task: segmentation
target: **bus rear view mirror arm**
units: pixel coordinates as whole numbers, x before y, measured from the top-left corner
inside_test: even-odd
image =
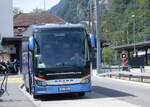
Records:
[[[37,54],[40,54],[40,47],[38,42],[34,37],[30,37],[29,40],[29,50],[32,51],[34,50],[36,44],[37,48]]]

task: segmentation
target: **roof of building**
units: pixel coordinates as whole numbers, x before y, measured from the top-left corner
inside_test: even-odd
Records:
[[[63,23],[64,21],[64,20],[56,16],[51,14],[51,13],[44,11],[45,12],[35,13],[22,13],[15,16],[14,17],[14,27],[24,27],[22,26],[27,27],[34,24],[50,23]]]
[[[136,49],[145,49],[150,48],[150,41],[143,41],[145,42],[140,42],[133,44],[135,43],[123,45],[112,47],[113,49],[118,50],[133,50],[135,46]]]

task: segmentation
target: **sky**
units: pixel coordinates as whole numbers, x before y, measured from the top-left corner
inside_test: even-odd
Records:
[[[13,7],[19,8],[20,9],[24,12],[26,13],[30,12],[34,9],[37,8],[44,9],[44,0],[13,0]],[[47,10],[54,6],[54,5],[58,4],[60,0],[45,0],[45,9]]]

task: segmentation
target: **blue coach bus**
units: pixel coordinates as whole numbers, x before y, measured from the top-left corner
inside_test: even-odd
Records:
[[[23,40],[22,45],[22,69],[24,82],[26,90],[32,94],[34,98],[40,95],[56,94],[67,93],[76,93],[80,96],[84,96],[86,91],[87,92],[91,91],[91,75],[90,70],[91,72],[90,65],[91,61],[90,60],[90,52],[91,48],[90,43],[90,38],[86,32],[83,26],[79,24],[47,24],[43,25],[33,25],[30,30],[26,31],[30,33],[29,38],[25,40]]]

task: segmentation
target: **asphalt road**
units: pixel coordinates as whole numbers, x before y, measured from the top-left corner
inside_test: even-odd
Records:
[[[41,107],[85,107],[83,106],[90,107],[148,107],[150,104],[149,94],[150,92],[150,85],[146,85],[138,83],[130,82],[127,81],[127,82],[121,80],[117,80],[104,78],[93,77],[92,80],[92,85],[93,89],[91,93],[87,93],[86,96],[82,97],[78,97],[74,95],[53,95],[47,96],[37,99],[33,99],[33,97],[27,93],[24,89],[18,89],[18,84],[17,84],[19,81],[16,83],[12,82],[12,80],[10,80],[9,85],[9,89],[8,91],[10,95],[9,96],[6,94],[1,98],[0,99],[0,107],[27,107],[25,106],[32,107],[36,107],[34,106]],[[16,81],[14,78],[13,81]]]
[[[85,97],[79,97],[72,95],[63,95],[47,96],[40,98],[37,100],[32,99],[32,97],[28,95],[27,95],[37,107],[50,107],[48,106],[57,107],[85,107],[83,106],[89,107],[93,106],[94,107],[99,107],[101,106],[108,107],[148,107],[150,104],[149,94],[150,92],[150,85],[142,85],[138,83],[130,82],[126,82],[118,80],[103,78],[92,77],[92,85],[93,89],[91,93],[87,93]]]
[[[126,102],[137,105],[143,107],[148,107],[150,104],[150,97],[149,99],[150,91],[150,85],[146,85],[142,83],[129,82],[127,81],[118,80],[103,78],[93,78],[93,91],[97,93],[100,93],[106,96],[112,97]]]

